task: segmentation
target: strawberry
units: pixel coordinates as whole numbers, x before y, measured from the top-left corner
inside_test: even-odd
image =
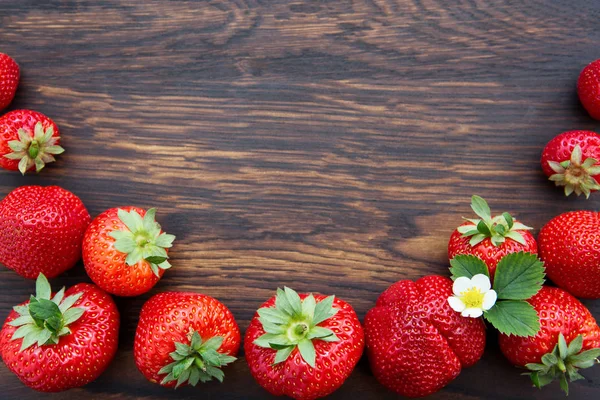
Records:
[[[171,247],[175,236],[162,232],[160,225],[155,220],[156,209],[152,208],[147,211],[136,207],[129,207],[114,208],[107,210],[93,220],[85,233],[83,244],[83,260],[85,268],[92,281],[108,292],[120,296],[137,296],[150,290],[162,276],[165,270],[171,267],[168,261],[167,249]]]
[[[50,285],[44,275],[40,273],[36,286],[37,294],[15,308],[9,315],[0,332],[0,347],[4,363],[26,386],[42,392],[56,392],[83,386],[95,380],[107,367],[117,351],[119,326],[119,313],[111,297],[94,285],[84,283],[75,285],[67,290],[63,288],[52,296]]]
[[[20,70],[18,64],[9,56],[3,53],[0,53],[0,110],[6,108],[12,101],[15,95],[20,79]]]
[[[580,74],[577,85],[577,91],[582,104],[592,118],[600,120],[600,59],[592,62],[584,68]]]
[[[565,291],[559,288],[545,286],[534,296],[527,301],[534,307],[539,317],[541,328],[533,338],[501,334],[499,340],[501,350],[510,362],[517,366],[529,368],[532,382],[539,388],[559,378],[561,388],[568,394],[567,378],[572,381],[584,378],[576,371],[580,369],[590,367],[597,362],[596,358],[600,356],[600,328],[587,308],[574,297]]]
[[[362,327],[354,310],[349,304],[333,296],[306,294],[298,294],[289,288],[277,289],[277,294],[262,305],[252,319],[246,332],[244,348],[250,371],[257,382],[270,393],[276,395],[286,395],[295,399],[314,399],[326,396],[338,389],[349,376],[362,354],[364,346],[364,336]]]
[[[461,254],[477,256],[485,262],[488,267],[491,279],[493,280],[497,263],[507,254],[523,251],[537,255],[537,245],[534,237],[528,232],[531,228],[519,222],[506,212],[501,215],[492,218],[490,209],[485,200],[478,196],[472,196],[471,208],[481,219],[468,219],[452,233],[448,246],[448,256],[450,260]]]
[[[206,382],[215,378],[222,383],[224,374],[220,368],[236,360],[235,356],[240,346],[241,337],[237,323],[228,308],[216,299],[202,294],[179,292],[167,292],[158,294],[149,299],[143,306],[136,332],[134,346],[134,356],[137,367],[149,381],[168,387],[178,387],[183,384],[196,385],[199,381]]]
[[[41,272],[50,278],[55,277],[74,266],[81,256],[81,245],[84,233],[90,222],[90,216],[81,200],[74,194],[57,186],[42,187],[38,186],[22,186],[9,193],[0,203],[0,263],[29,279],[35,279]]]
[[[0,117],[0,166],[9,170],[19,170],[23,175],[29,170],[35,169],[37,173],[48,163],[55,161],[54,155],[62,154],[65,150],[59,145],[60,139],[58,127],[52,120],[41,113],[29,110],[14,110]]]
[[[476,363],[483,355],[485,344],[485,327],[481,318],[467,318],[452,309],[447,300],[453,295],[453,283],[451,279],[435,275],[421,278],[416,281],[404,280],[395,283],[380,295],[374,308],[367,313],[365,320],[365,328],[367,351],[372,370],[377,380],[389,389],[407,397],[421,397],[437,392],[457,377],[463,367],[469,367]]]
[[[568,131],[555,136],[545,147],[542,154],[541,163],[544,173],[558,186],[562,186],[567,196],[574,192],[578,195],[584,194],[588,199],[590,193],[599,189],[600,169],[598,162],[600,158],[600,135],[590,131]]]
[[[561,214],[550,221],[542,228],[538,236],[540,255],[545,264],[546,272],[549,278],[557,285],[577,297],[586,298],[600,298],[600,213],[591,211],[574,211]]]

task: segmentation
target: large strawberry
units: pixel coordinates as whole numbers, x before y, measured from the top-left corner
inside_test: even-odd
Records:
[[[471,208],[481,219],[468,219],[452,233],[448,246],[448,256],[450,260],[459,254],[473,255],[478,257],[484,261],[488,267],[491,278],[493,279],[497,263],[506,255],[520,251],[537,254],[537,245],[534,237],[528,232],[531,228],[519,222],[506,212],[493,218],[489,207],[485,200],[478,196],[472,196]]]
[[[574,192],[578,196],[582,194],[589,198],[590,193],[599,189],[600,169],[598,162],[600,158],[600,135],[590,131],[568,131],[555,136],[545,147],[542,154],[541,163],[544,173],[558,186],[562,186],[567,196]]]
[[[183,384],[195,385],[199,382],[209,381],[214,378],[222,382],[224,375],[221,367],[233,362],[240,346],[241,337],[237,323],[228,308],[216,299],[202,294],[179,292],[165,292],[153,296],[143,306],[136,332],[134,347],[134,356],[137,367],[149,381],[168,387],[177,387]]]
[[[365,330],[368,355],[372,370],[378,381],[391,390],[408,397],[419,397],[431,394],[441,389],[458,376],[462,368],[474,365],[483,355],[485,344],[485,327],[481,318],[467,318],[456,312],[450,307],[448,300],[453,294],[453,283],[451,279],[440,276],[426,276],[415,281],[405,280],[395,283],[380,295],[374,308],[367,313],[365,320]]]
[[[349,304],[333,296],[306,294],[298,294],[289,288],[277,289],[277,294],[262,305],[251,321],[245,335],[244,346],[246,358],[252,374],[260,385],[274,395],[286,395],[295,399],[309,400],[326,396],[338,389],[349,376],[361,356],[364,346],[364,337],[363,330],[356,314]]]
[[[600,329],[588,309],[570,294],[560,288],[544,287],[528,301],[535,309],[539,317],[541,328],[534,338],[500,334],[499,340],[501,350],[511,363],[521,367],[526,367],[530,370],[533,383],[538,387],[542,387],[556,379],[560,381],[561,388],[568,393],[567,380],[573,381],[584,378],[576,371],[590,367],[599,361],[595,359],[600,356]]]
[[[6,108],[12,101],[15,95],[20,79],[20,70],[18,64],[11,57],[4,53],[0,53],[0,110]]]
[[[581,102],[592,118],[600,120],[600,60],[596,60],[587,65],[580,74],[577,85],[577,91]]]
[[[577,297],[588,298],[600,298],[600,213],[591,211],[574,211],[561,214],[550,221],[542,228],[538,236],[540,256],[545,264],[547,275],[554,283]]]
[[[175,236],[162,232],[160,225],[155,220],[156,209],[150,209],[146,211],[140,208],[129,206],[128,207],[114,208],[107,210],[94,219],[85,233],[83,244],[83,258],[85,269],[92,280],[103,289],[110,293],[120,296],[137,296],[150,290],[162,276],[165,270],[172,267],[168,261],[167,249],[171,247]]]
[[[4,364],[26,385],[36,390],[46,392],[56,392],[86,385],[96,379],[107,367],[115,355],[118,343],[119,313],[111,297],[94,285],[82,283],[52,295],[50,285],[44,275],[40,274],[36,284],[37,294],[15,308],[9,315],[0,332],[0,347]]]
[[[51,278],[57,276],[75,265],[81,256],[81,245],[84,233],[90,222],[90,216],[81,200],[74,194],[57,186],[42,187],[38,186],[22,186],[9,193],[0,203],[0,262],[8,268],[27,278],[35,279],[40,272]]]
[[[48,163],[55,161],[54,155],[62,154],[65,150],[59,145],[60,139],[58,127],[52,120],[41,113],[29,110],[15,110],[0,117],[0,166],[9,170],[18,170],[23,174],[34,169],[38,172]]]

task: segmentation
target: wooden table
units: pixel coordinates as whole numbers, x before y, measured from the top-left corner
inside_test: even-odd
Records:
[[[542,174],[538,160],[544,144],[555,135],[569,129],[600,129],[579,105],[574,88],[579,71],[589,62],[598,57],[600,3],[587,0],[488,1],[382,0],[279,1],[265,0],[162,1],[74,0],[66,1],[0,0],[0,50],[16,57],[22,68],[22,82],[11,109],[32,108],[51,116],[60,127],[67,152],[38,176],[0,172],[0,196],[23,184],[60,185],[80,195],[93,217],[109,207],[132,204],[159,208],[158,221],[178,238],[171,254],[174,266],[149,294],[117,300],[123,318],[119,352],[111,366],[94,384],[44,399],[133,399],[142,398],[261,399],[270,397],[252,380],[243,357],[226,370],[226,381],[172,391],[146,381],[133,364],[132,343],[140,306],[154,293],[170,290],[196,291],[216,297],[229,306],[244,331],[256,308],[280,286],[332,294],[351,302],[362,319],[381,291],[395,281],[430,274],[447,274],[446,245],[451,232],[469,212],[469,197],[475,193],[487,198],[496,212],[509,210],[537,230],[554,215],[574,209],[599,209],[600,194],[588,200],[564,197]],[[491,331],[485,356],[475,367],[468,369],[432,399],[563,399],[556,386],[538,392],[499,353],[496,336]],[[333,399],[388,399],[397,398],[375,381],[364,358]],[[0,319],[34,290],[34,284],[3,268],[0,272]],[[42,399],[0,366],[0,396],[4,399]],[[571,400],[600,398],[600,366],[584,372],[588,379],[572,385]],[[81,264],[52,282],[56,287],[89,280]],[[600,301],[585,301],[596,317],[600,319]]]

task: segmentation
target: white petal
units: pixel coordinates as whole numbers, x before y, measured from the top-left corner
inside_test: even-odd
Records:
[[[454,311],[458,312],[462,312],[466,307],[465,305],[460,298],[453,296],[452,296],[448,298],[448,302],[450,306]]]
[[[493,307],[497,299],[497,294],[494,290],[490,290],[484,294],[482,306],[483,310],[488,310]]]
[[[464,317],[478,318],[478,317],[482,316],[483,312],[480,308],[467,308],[460,314]]]
[[[471,288],[471,280],[468,278],[463,276],[458,278],[454,281],[453,288],[453,292],[455,295],[460,296],[462,292],[463,292]]]
[[[471,278],[471,285],[477,287],[482,292],[480,293],[485,293],[491,289],[491,285],[490,280],[486,275],[482,274],[477,274]]]

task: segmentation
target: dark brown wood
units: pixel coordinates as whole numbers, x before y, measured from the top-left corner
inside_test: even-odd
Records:
[[[263,0],[165,1],[74,0],[64,1],[0,0],[0,50],[15,57],[23,69],[22,83],[11,109],[31,108],[51,116],[61,128],[66,154],[36,177],[0,171],[0,196],[24,184],[60,185],[80,195],[93,217],[109,207],[130,204],[159,207],[158,220],[178,240],[171,254],[174,265],[152,292],[134,299],[117,299],[123,320],[119,354],[106,372],[89,386],[44,399],[98,399],[179,398],[260,399],[269,397],[252,379],[243,358],[226,370],[226,382],[172,391],[147,382],[137,370],[132,357],[133,337],[141,305],[154,293],[169,290],[198,291],[218,298],[230,307],[244,331],[256,308],[279,286],[336,295],[350,302],[362,319],[381,291],[397,280],[447,272],[446,245],[451,232],[469,212],[469,196],[475,193],[487,198],[496,211],[509,210],[537,230],[554,215],[573,209],[597,209],[600,199],[567,199],[544,178],[538,163],[542,147],[552,136],[569,129],[600,129],[580,107],[573,87],[583,65],[598,57],[600,1],[375,0],[285,1]],[[538,392],[501,355],[492,332],[484,359],[431,399],[563,399],[556,386]],[[380,399],[396,397],[375,381],[364,359],[333,399]],[[12,306],[26,299],[35,284],[5,269],[0,270],[0,319],[4,319]],[[0,398],[37,399],[40,395],[24,387],[2,364],[0,368]],[[585,372],[587,379],[572,385],[570,399],[600,398],[600,366]],[[57,286],[89,281],[81,264],[52,282]],[[600,301],[585,301],[596,317],[600,319]]]

